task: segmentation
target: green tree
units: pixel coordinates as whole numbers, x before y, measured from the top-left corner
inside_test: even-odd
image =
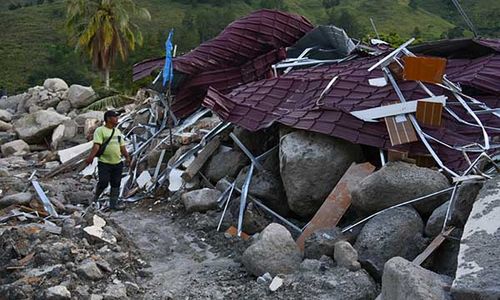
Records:
[[[70,42],[75,45],[78,50],[85,52],[89,55],[93,65],[104,74],[106,88],[109,88],[109,75],[111,67],[119,55],[124,62],[127,57],[129,52],[134,50],[136,45],[142,45],[143,38],[138,26],[132,21],[131,17],[136,17],[150,20],[151,16],[146,8],[140,8],[135,4],[133,0],[67,0],[67,9],[66,24],[69,34]]]

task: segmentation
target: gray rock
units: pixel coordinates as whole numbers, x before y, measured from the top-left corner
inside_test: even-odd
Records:
[[[318,260],[314,259],[306,259],[308,258],[304,259],[300,265],[300,271],[306,272],[307,271],[312,271],[316,272],[320,271],[322,263]]]
[[[264,170],[260,171],[255,169],[249,187],[249,194],[254,196],[263,202],[274,211],[283,216],[287,216],[290,211],[286,198],[285,192],[280,178],[273,175],[270,171]],[[241,189],[248,173],[249,167],[246,167],[242,169],[237,177],[236,182],[237,187]]]
[[[73,237],[76,233],[76,227],[75,229],[76,224],[75,220],[72,218],[66,218],[63,222],[61,234],[65,237],[69,238]]]
[[[409,299],[416,300],[446,300],[451,299],[450,293],[446,291],[449,287],[452,280],[448,277],[439,275],[431,271],[425,269],[401,257],[394,257],[385,264],[382,280],[382,299],[387,300],[405,300]]]
[[[299,298],[308,299],[335,300],[359,300],[374,299],[377,295],[377,285],[364,269],[354,272],[346,272],[346,269],[341,267],[334,267],[322,272],[313,271],[305,272],[298,272],[290,276],[291,285],[295,288],[289,289],[289,293],[282,299],[295,299]],[[302,297],[297,297],[297,295],[305,295]]]
[[[73,120],[66,120],[60,125],[64,125],[64,131],[63,140],[70,140],[76,136],[78,132],[78,124]]]
[[[6,122],[10,122],[12,119],[12,115],[9,111],[1,109],[0,110],[0,120]]]
[[[87,119],[91,119],[104,120],[104,112],[100,111],[88,111],[75,117],[74,120],[79,126],[84,126]]]
[[[69,290],[64,286],[62,285],[57,285],[59,286],[54,286],[47,289],[46,288],[45,295],[45,299],[50,300],[56,300],[71,299],[71,294]]]
[[[290,209],[300,216],[309,217],[313,215],[319,208],[345,172],[354,161],[359,161],[362,156],[360,146],[352,144],[343,140],[320,134],[302,131],[295,131],[282,137],[280,143],[280,171]]]
[[[70,104],[69,100],[63,100],[59,102],[56,107],[56,111],[61,114],[65,114],[69,113],[72,107],[71,106],[71,102]]]
[[[94,261],[88,261],[86,262],[85,262],[77,268],[77,274],[84,278],[95,281],[101,279],[105,276],[103,274]]]
[[[242,262],[248,272],[256,276],[260,276],[267,272],[274,276],[281,273],[286,274],[294,272],[299,266],[302,260],[302,257],[296,244],[291,235],[286,228],[281,225],[276,223],[272,223],[265,228],[259,235],[257,240],[244,251],[242,258]]]
[[[106,292],[102,295],[104,300],[116,300],[129,299],[127,296],[127,290],[125,285],[121,283],[114,283],[116,284],[111,284],[106,288]]]
[[[352,192],[352,206],[356,211],[366,215],[403,202],[429,194],[450,187],[447,178],[442,174],[427,168],[423,168],[410,164],[402,162],[389,162],[384,167],[365,178],[360,183]],[[429,216],[433,210],[448,199],[449,195],[441,195],[414,204],[414,206],[423,216]]]
[[[460,246],[460,239],[464,230],[457,228],[450,234],[452,238],[446,239],[432,254],[422,265],[423,267],[439,274],[445,275],[454,278],[457,268],[457,259]]]
[[[1,169],[0,167],[0,177],[9,177],[11,176],[9,171],[8,170],[8,169],[2,167]]]
[[[12,129],[13,125],[9,123],[5,122],[1,120],[0,121],[0,131],[8,131]]]
[[[449,203],[449,201],[447,201],[434,210],[429,218],[425,227],[425,232],[426,236],[430,237],[434,237],[438,235],[442,230],[448,207]]]
[[[60,144],[63,140],[64,139],[65,127],[63,124],[59,124],[61,125],[58,125],[54,131],[53,131],[51,139],[51,149],[56,150]]]
[[[203,188],[203,189],[191,191],[183,194],[181,197],[183,203],[185,207],[187,212],[204,212],[210,210],[217,209],[217,201],[221,194],[221,192],[215,189]]]
[[[358,261],[358,254],[356,250],[352,246],[349,242],[345,241],[339,241],[335,243],[334,254],[334,259],[339,267],[344,267],[352,271],[357,271],[362,267]]]
[[[82,108],[89,105],[90,104],[96,99],[96,94],[92,87],[87,87],[79,85],[74,84],[69,87],[68,94],[68,99],[70,102],[72,107],[77,108]]]
[[[382,275],[384,264],[393,257],[400,256],[412,261],[425,248],[427,241],[423,237],[423,221],[416,211],[411,207],[398,207],[379,214],[368,221],[361,231],[354,246],[358,252],[360,261],[364,268],[371,272],[369,273],[377,279]]]
[[[17,134],[13,132],[1,132],[0,130],[0,144],[2,144],[7,143],[11,141],[16,140],[17,136]]]
[[[25,141],[21,140],[16,140],[4,144],[0,147],[1,151],[1,153],[5,156],[9,156],[14,155],[21,156],[29,153],[30,152],[30,148],[28,144]]]
[[[43,85],[45,89],[46,89],[53,92],[63,91],[68,89],[68,87],[67,83],[63,80],[59,78],[50,78],[45,80]]]
[[[266,215],[257,209],[255,209],[254,203],[249,202],[246,209],[244,214],[242,230],[246,233],[251,235],[260,232],[266,228],[273,221],[268,219]],[[230,211],[233,216],[239,216],[239,207],[240,199],[239,197],[232,200],[231,205]]]
[[[236,150],[232,150],[225,152],[219,152],[212,156],[208,162],[204,170],[204,173],[211,182],[217,182],[221,179],[227,176],[230,177],[235,178],[240,170],[249,163],[249,159],[245,154],[240,151]]]
[[[265,152],[266,148],[266,141],[270,140],[270,135],[262,130],[256,132],[252,132],[241,127],[236,126],[233,131],[235,135],[250,151],[255,157]]]
[[[456,276],[452,286],[452,294],[456,300],[473,299],[500,299],[500,286],[498,282],[500,271],[500,265],[497,260],[500,256],[500,175],[486,182],[480,192],[474,204],[471,212],[464,228],[463,234],[461,239]]]
[[[334,253],[335,243],[343,239],[342,231],[338,228],[333,228],[331,229],[324,229],[318,230],[312,233],[304,242],[304,256],[307,258],[318,259],[325,255],[333,258]]]
[[[475,201],[478,194],[483,185],[482,183],[474,183],[466,182],[459,186],[457,192],[455,200],[454,198],[453,206],[451,210],[452,214],[451,216],[450,225],[453,225],[457,227],[463,228],[469,216],[473,206],[474,201]]]
[[[19,193],[6,196],[0,199],[0,208],[6,207],[14,204],[23,205],[28,205],[32,198],[32,194],[28,192],[22,192],[24,193]]]
[[[8,97],[5,99],[0,100],[0,109],[16,111],[19,105],[22,104],[22,107],[24,107],[24,102],[29,95],[27,93],[24,93],[20,94]]]
[[[52,134],[53,129],[69,118],[59,114],[57,112],[48,110],[42,110],[26,116],[14,122],[14,128],[20,139],[22,139],[29,143],[40,143],[44,142],[44,139]]]

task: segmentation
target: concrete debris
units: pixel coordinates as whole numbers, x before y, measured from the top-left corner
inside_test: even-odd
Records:
[[[284,281],[283,280],[281,277],[277,276],[275,277],[274,277],[270,285],[269,284],[269,289],[271,292],[275,292],[276,291],[282,286]]]
[[[385,263],[382,281],[382,287],[381,300],[404,300],[408,299],[423,300],[429,299],[444,300],[452,300],[449,290],[452,280],[451,278],[437,274],[418,266],[403,258],[399,257],[394,257]]]
[[[115,236],[110,232],[108,228],[105,227],[106,223],[104,219],[103,219],[97,215],[93,215],[93,225],[91,226],[85,227],[83,230],[90,236],[98,239],[110,244],[116,244],[117,240]]]
[[[494,299],[500,297],[500,287],[498,283],[498,276],[500,273],[500,266],[497,261],[500,253],[500,176],[496,177],[485,183],[474,203],[472,210],[466,223],[460,244],[460,249],[458,255],[458,263],[455,280],[453,281],[452,290],[453,297],[458,300],[473,299]]]
[[[395,256],[400,256],[409,260],[413,259],[425,248],[427,241],[423,236],[424,225],[422,219],[413,207],[400,207],[385,212],[376,216],[366,223],[358,236],[354,247],[357,251],[359,255],[359,259],[363,267],[369,271],[376,279],[382,276],[384,265],[388,260]]]
[[[243,252],[242,262],[249,273],[255,276],[260,276],[268,272],[272,275],[276,275],[281,273],[286,274],[291,273],[297,270],[302,260],[302,256],[299,251],[295,242],[286,228],[276,223],[272,223],[265,228],[259,235],[257,240]]]

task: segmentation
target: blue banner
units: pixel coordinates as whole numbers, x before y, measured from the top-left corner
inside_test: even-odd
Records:
[[[172,54],[173,46],[172,42],[173,36],[173,28],[169,33],[168,37],[165,44],[166,53],[166,57],[165,64],[163,72],[163,86],[166,86],[166,83],[169,82],[171,83],[173,80],[173,65]]]

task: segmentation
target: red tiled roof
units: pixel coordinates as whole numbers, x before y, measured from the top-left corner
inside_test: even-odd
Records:
[[[232,23],[215,38],[201,45],[189,53],[174,59],[174,70],[188,75],[187,79],[183,81],[176,91],[176,96],[173,106],[174,113],[180,117],[187,116],[199,107],[208,87],[213,86],[222,92],[227,92],[242,84],[266,78],[271,65],[285,58],[284,47],[291,46],[301,37],[313,28],[312,24],[302,16],[264,9],[255,12]],[[153,70],[163,67],[164,58],[149,60],[134,65],[133,78],[137,80],[150,75]]]
[[[392,148],[387,131],[383,122],[369,123],[352,116],[350,112],[379,106],[386,103],[398,101],[397,96],[390,85],[383,87],[369,86],[368,79],[382,76],[380,69],[369,73],[367,69],[382,57],[365,57],[334,65],[295,70],[282,77],[258,81],[240,87],[226,95],[213,88],[209,89],[203,105],[213,110],[223,119],[254,131],[270,126],[275,121],[295,128],[318,132],[345,139],[351,142],[387,149]],[[449,59],[447,69],[448,78],[465,86],[475,88],[481,92],[479,99],[491,107],[500,107],[500,97],[493,97],[500,95],[500,54],[493,54],[475,59]],[[457,123],[448,113],[444,113],[442,128],[424,128],[427,133],[451,145],[464,145],[475,141],[479,142],[481,135],[479,129]],[[460,152],[434,144],[436,151],[450,167],[460,168],[464,159]],[[407,99],[412,100],[428,97],[418,86],[416,82],[399,82],[400,88]],[[397,147],[416,153],[427,153],[422,143],[417,142]],[[500,119],[490,115],[481,115],[481,121],[490,126],[500,128]],[[319,101],[319,96],[334,76],[338,78],[328,93]],[[427,85],[436,94],[446,94],[440,87]],[[463,109],[454,107],[458,114],[465,119],[470,121]],[[499,135],[497,130],[491,135]]]

